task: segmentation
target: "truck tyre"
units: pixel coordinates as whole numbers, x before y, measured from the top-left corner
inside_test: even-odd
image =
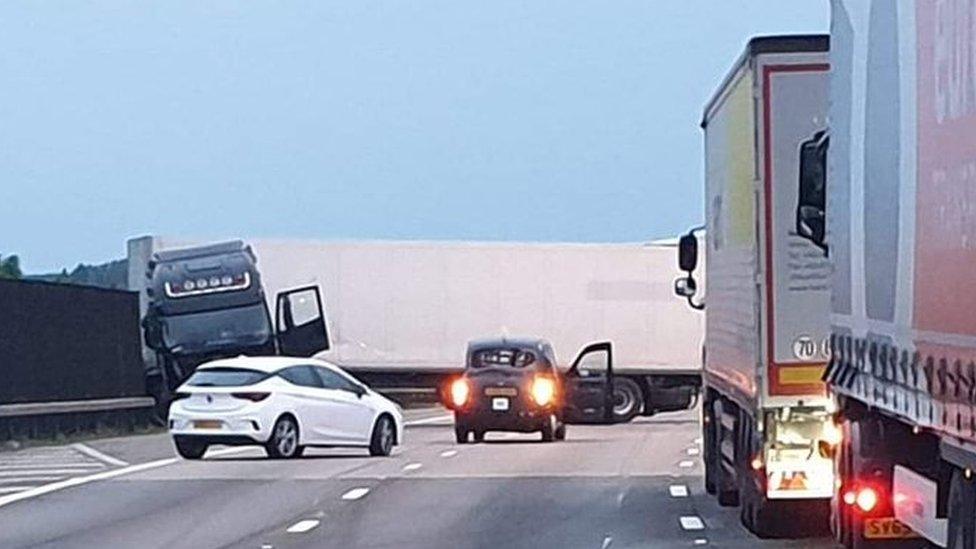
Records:
[[[713,408],[713,419],[712,423],[715,457],[713,462],[716,466],[714,473],[717,500],[720,506],[731,507],[739,504],[739,496],[734,476],[725,467],[722,452],[722,442],[727,438],[734,438],[734,433],[726,434],[722,422],[724,406],[721,400],[715,400]]]
[[[842,436],[842,441],[838,448],[834,458],[834,472],[837,479],[841,479],[841,486],[835,490],[831,500],[831,528],[835,541],[846,547],[851,547],[853,543],[853,531],[851,522],[852,518],[849,507],[842,500],[842,493],[845,489],[843,482],[850,478],[852,469],[850,462],[850,421],[845,419],[841,424]]]
[[[961,469],[955,468],[952,474],[948,499],[948,524],[947,549],[971,549],[976,546],[976,483],[971,479],[966,479]]]
[[[705,492],[712,495],[716,495],[716,486],[714,477],[717,466],[714,461],[716,457],[716,452],[714,440],[714,433],[712,425],[714,422],[712,407],[713,403],[712,399],[707,399],[702,408],[702,430],[704,477]]]
[[[782,518],[774,505],[760,493],[751,477],[743,475],[739,491],[741,507],[740,512],[740,519],[743,525],[758,537],[764,539],[784,535],[783,531],[777,527],[782,525]]]
[[[201,459],[207,450],[208,445],[200,441],[191,438],[179,436],[174,436],[174,444],[178,453],[183,459],[197,460]]]
[[[483,430],[477,429],[473,431],[473,439],[474,443],[480,443],[484,442],[485,436],[485,431]]]
[[[613,411],[614,421],[617,423],[629,422],[640,413],[644,405],[643,393],[638,384],[631,379],[624,377],[618,377],[613,380]]]

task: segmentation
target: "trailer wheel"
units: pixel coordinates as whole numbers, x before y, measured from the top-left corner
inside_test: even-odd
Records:
[[[713,399],[706,399],[702,408],[702,437],[704,473],[704,483],[706,492],[712,495],[716,494],[715,471],[717,466],[714,461],[716,458],[716,452],[713,427],[714,417],[712,408],[713,404]]]
[[[715,455],[714,463],[716,464],[714,475],[717,499],[720,506],[736,506],[739,502],[739,496],[735,479],[726,468],[722,451],[722,444],[727,438],[734,446],[734,432],[726,435],[722,420],[724,413],[722,400],[716,400],[713,407],[713,420],[711,424],[713,431]]]
[[[623,377],[618,377],[613,380],[613,413],[615,422],[629,422],[640,413],[644,405],[643,393],[637,383],[631,379]]]
[[[976,546],[976,490],[971,479],[967,480],[961,470],[956,467],[952,474],[948,499],[948,524],[947,549],[970,549]]]

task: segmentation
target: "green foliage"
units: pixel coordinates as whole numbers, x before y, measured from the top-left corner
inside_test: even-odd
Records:
[[[20,267],[19,257],[16,255],[10,255],[6,257],[0,256],[0,279],[18,279],[22,278],[23,274]]]

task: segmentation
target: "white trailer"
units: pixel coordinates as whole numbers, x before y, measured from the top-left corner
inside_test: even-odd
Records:
[[[833,439],[829,399],[821,379],[827,360],[830,267],[823,250],[806,237],[823,232],[823,221],[816,218],[799,183],[812,175],[801,170],[804,159],[817,158],[827,121],[828,64],[826,36],[785,36],[753,38],[704,110],[706,227],[704,240],[707,253],[705,362],[703,373],[703,433],[706,489],[723,505],[742,505],[742,523],[760,536],[788,533],[826,520],[833,479],[830,455],[822,450],[822,443]],[[690,235],[682,239],[682,269],[694,270],[698,238]],[[696,288],[690,273],[675,286],[678,293],[690,298]]]
[[[293,287],[315,285],[321,290],[331,343],[330,349],[319,355],[370,380],[382,383],[398,378],[426,383],[462,369],[466,342],[482,337],[502,335],[543,337],[551,342],[563,368],[589,341],[613,341],[617,416],[685,408],[693,404],[699,383],[703,318],[674,299],[668,282],[675,274],[675,244],[570,244],[389,241],[306,241],[250,239],[267,297]],[[157,237],[130,240],[130,282],[136,290],[144,275],[144,258],[159,250],[201,243]]]

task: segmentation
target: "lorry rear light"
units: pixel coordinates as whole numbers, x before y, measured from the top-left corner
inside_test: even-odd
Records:
[[[856,495],[855,501],[858,508],[865,513],[874,510],[879,501],[878,493],[872,488],[868,487],[859,489]]]
[[[267,398],[271,394],[267,392],[237,392],[231,394],[232,397],[240,399],[248,400],[254,402],[259,402]]]
[[[470,384],[466,378],[458,378],[452,382],[450,391],[451,395],[451,402],[455,407],[459,408],[463,406],[467,403],[471,391]]]

